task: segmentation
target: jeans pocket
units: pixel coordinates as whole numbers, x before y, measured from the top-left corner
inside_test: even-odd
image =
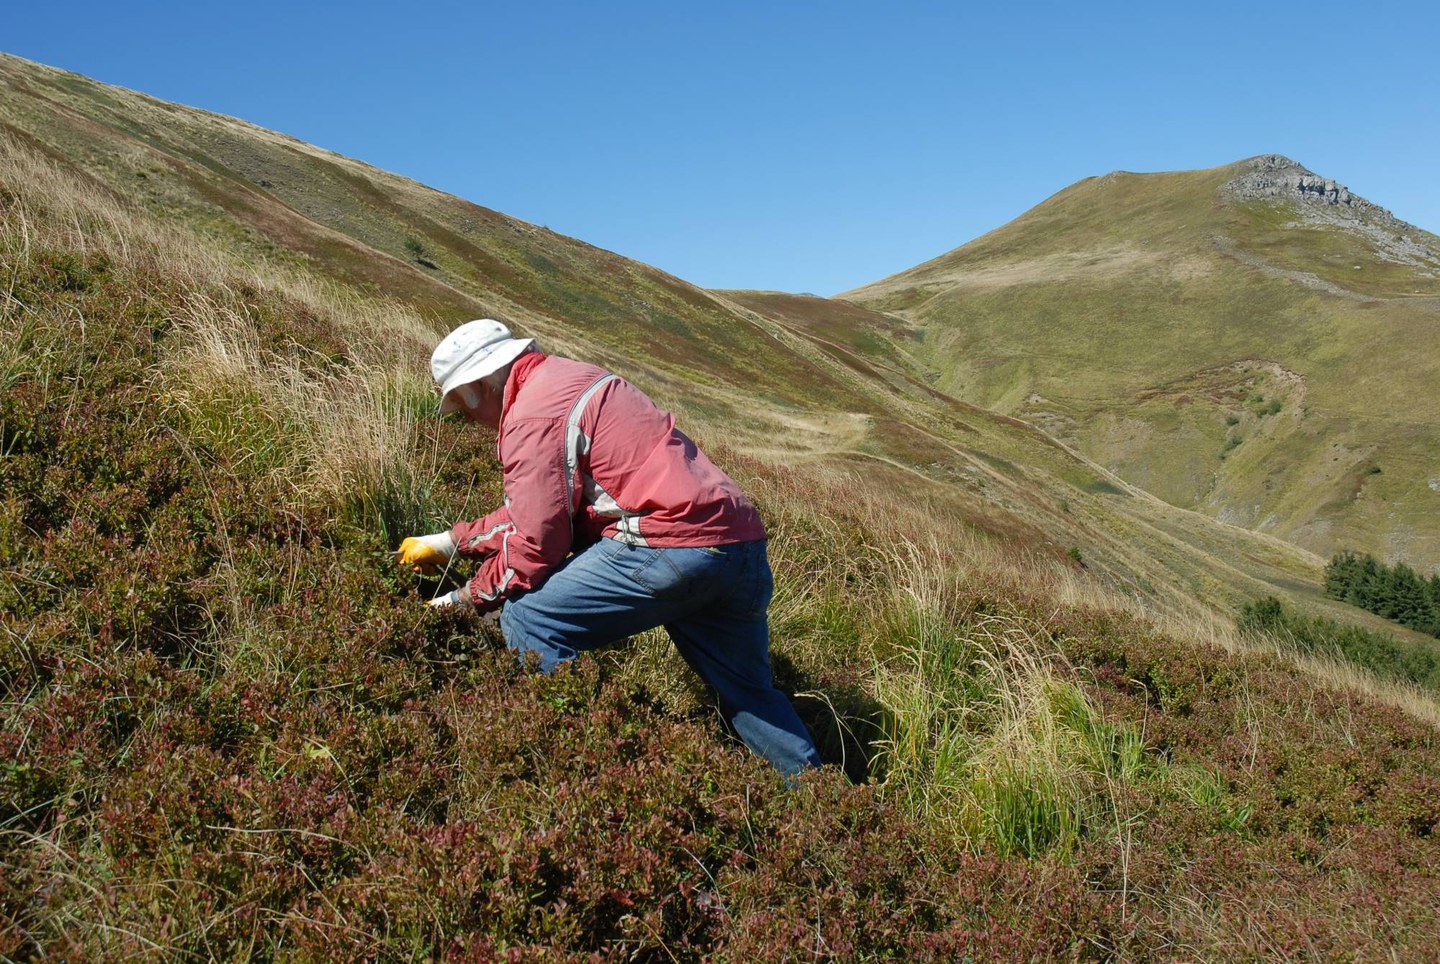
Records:
[[[671,556],[676,550],[634,547],[625,549],[616,559],[618,568],[639,585],[653,598],[670,600],[687,598],[694,580],[692,574],[685,570],[689,567],[678,566]]]

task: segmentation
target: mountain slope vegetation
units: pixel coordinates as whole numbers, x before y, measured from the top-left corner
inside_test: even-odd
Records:
[[[1440,565],[1440,397],[1432,388],[1440,379],[1440,240],[1282,157],[1270,154],[1214,169],[1162,174],[1115,173],[1078,182],[996,231],[929,262],[841,296],[906,321],[911,352],[937,373],[937,389],[1031,421],[1141,488],[1179,506],[1276,535],[1324,555],[1350,547],[1432,570]]]
[[[737,293],[708,292],[651,268],[269,131],[11,58],[0,58],[0,78],[10,94],[0,103],[0,125],[22,144],[66,167],[77,166],[105,192],[168,224],[183,225],[241,262],[338,284],[368,296],[401,301],[416,312],[422,342],[472,316],[496,316],[555,351],[596,360],[639,382],[661,402],[677,409],[694,432],[764,458],[817,462],[839,471],[853,466],[923,492],[999,542],[1074,568],[1066,553],[1077,548],[1096,579],[1170,613],[1233,611],[1255,595],[1318,584],[1323,559],[1260,539],[1243,554],[1214,551],[1234,538],[1143,497],[1114,497],[1124,483],[1025,426],[926,389],[891,363],[889,373],[860,371],[854,349],[842,355],[818,332]],[[837,316],[822,322],[829,331],[855,326],[872,314],[820,299],[788,301]],[[1318,592],[1307,591],[1313,605],[1326,605]]]
[[[569,239],[539,235],[552,263],[494,286],[411,211],[421,187],[369,171],[376,197],[345,215],[317,194],[274,210],[199,146],[211,125],[242,141],[253,128],[4,57],[0,173],[0,954],[7,958],[508,959],[1074,958],[1423,956],[1440,936],[1440,775],[1434,699],[1327,658],[1232,633],[1226,608],[1264,588],[1321,608],[1317,560],[1281,542],[1173,509],[1021,423],[960,403],[911,372],[906,352],[856,340],[856,324],[897,325],[862,309],[781,294],[709,293]],[[524,671],[488,626],[422,606],[437,584],[404,576],[389,557],[400,536],[483,510],[500,497],[491,435],[436,417],[424,358],[438,331],[481,310],[499,314],[560,348],[609,362],[679,408],[699,440],[753,494],[769,527],[778,588],[772,612],[776,674],[816,734],[828,766],[791,790],[726,734],[667,640],[648,633],[549,678]],[[117,159],[136,153],[179,172],[162,204]],[[355,172],[364,167],[262,131],[248,150],[283,149]],[[663,294],[689,332],[664,351],[654,306]],[[576,299],[602,299],[613,315],[565,307],[572,275]],[[243,215],[248,202],[284,221],[284,231]],[[748,354],[710,366],[725,344]]]

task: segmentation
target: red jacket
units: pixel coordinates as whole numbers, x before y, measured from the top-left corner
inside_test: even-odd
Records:
[[[497,446],[503,473],[505,504],[476,522],[457,522],[451,531],[461,555],[487,556],[468,586],[470,598],[482,611],[497,608],[504,600],[538,587],[569,555],[605,536],[652,547],[709,546],[758,540],[766,536],[758,513],[736,484],[675,427],[675,418],[626,381],[598,367],[532,352],[516,359],[505,387]]]

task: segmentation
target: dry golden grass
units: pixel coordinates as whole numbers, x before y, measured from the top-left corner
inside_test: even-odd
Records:
[[[1432,692],[1414,684],[1382,677],[1343,658],[1303,651],[1293,642],[1271,636],[1257,637],[1240,634],[1233,620],[1214,615],[1187,618],[1161,617],[1153,620],[1156,631],[1175,638],[1189,640],[1237,653],[1260,653],[1279,656],[1318,687],[1359,695],[1369,700],[1401,710],[1417,720],[1440,729],[1440,701]]]
[[[400,484],[415,485],[433,472],[439,453],[417,451],[416,423],[433,405],[433,386],[421,363],[435,337],[435,325],[400,304],[364,297],[349,289],[276,264],[236,260],[182,228],[163,223],[120,200],[99,185],[63,169],[10,138],[0,136],[0,166],[7,188],[26,203],[13,205],[3,225],[12,249],[23,255],[34,248],[104,253],[117,268],[147,271],[179,288],[184,294],[171,321],[183,334],[156,383],[208,430],[221,446],[267,462],[275,473],[293,484],[299,498],[311,493],[327,498],[377,491],[394,484],[397,473],[414,477]],[[252,290],[281,298],[300,316],[308,316],[343,334],[349,361],[338,366],[296,344],[284,355],[265,347],[250,305]]]
[[[116,195],[98,181],[69,171],[9,136],[0,134],[0,171],[10,192],[26,201],[7,214],[5,230],[19,239],[19,251],[38,246],[79,252],[102,251],[115,263],[126,267],[150,269],[186,289],[234,291],[248,287],[281,295],[297,307],[334,323],[346,332],[357,355],[373,361],[428,349],[440,330],[435,321],[424,318],[403,304],[363,295],[338,283],[275,262],[237,257],[182,226],[162,221]]]
[[[331,497],[353,488],[376,485],[388,467],[411,461],[416,419],[422,417],[433,393],[431,382],[413,366],[413,352],[390,358],[389,363],[358,362],[335,368],[299,353],[283,360],[261,347],[260,334],[238,300],[226,302],[202,293],[191,293],[177,322],[185,334],[185,347],[175,353],[170,364],[177,383],[176,400],[203,420],[217,407],[264,419],[268,425],[246,428],[258,438],[275,440],[288,449],[274,464],[301,491],[312,485]],[[228,403],[243,396],[244,405]],[[367,352],[381,359],[385,353]]]
[[[964,586],[982,586],[999,598],[1024,599],[1029,610],[1121,611],[1137,616],[1158,633],[1231,652],[1256,652],[1279,656],[1318,686],[1353,693],[1397,708],[1430,725],[1440,726],[1440,699],[1416,686],[1385,679],[1344,660],[1306,653],[1281,640],[1256,640],[1239,635],[1232,616],[1181,598],[1177,606],[1157,607],[1144,596],[1123,594],[1089,572],[995,539],[918,501],[906,500],[868,486],[863,473],[817,462],[792,469],[790,476],[747,478],[746,485],[781,523],[780,533],[772,533],[772,554],[782,579],[772,611],[778,623],[814,624],[812,608],[829,590],[857,582],[855,559],[841,558],[818,559],[791,553],[804,540],[787,538],[785,527],[797,518],[822,531],[827,544],[846,545],[845,523],[824,514],[820,506],[843,504],[854,519],[848,538],[887,558],[884,579],[933,619],[945,611],[942,601]],[[874,660],[884,658],[872,645],[883,633],[855,655]],[[886,604],[870,599],[880,613]],[[878,588],[867,583],[867,593]]]

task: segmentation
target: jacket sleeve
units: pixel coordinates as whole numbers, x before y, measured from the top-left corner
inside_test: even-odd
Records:
[[[547,418],[521,419],[507,425],[501,447],[506,505],[476,524],[492,523],[477,534],[487,539],[478,545],[495,544],[494,552],[485,559],[466,588],[472,601],[481,612],[498,608],[505,599],[539,586],[564,560],[572,545],[571,511],[567,499],[563,420]]]
[[[451,535],[455,542],[457,552],[463,557],[481,557],[495,553],[500,549],[505,533],[509,531],[512,525],[508,502],[477,521],[457,521],[451,529]]]

